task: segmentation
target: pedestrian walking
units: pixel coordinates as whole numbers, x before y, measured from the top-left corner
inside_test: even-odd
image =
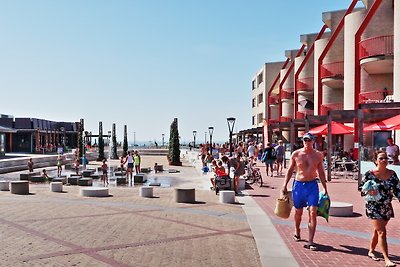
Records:
[[[385,266],[391,267],[396,265],[389,259],[388,252],[388,247],[386,233],[386,227],[390,219],[394,217],[394,212],[391,202],[394,194],[398,200],[400,197],[400,182],[395,171],[387,168],[388,162],[388,156],[386,152],[382,151],[379,151],[374,154],[374,162],[377,168],[367,171],[360,184],[361,195],[365,197],[366,215],[371,221],[374,229],[371,239],[368,253],[368,257],[375,261],[379,261],[380,260],[375,253],[375,249],[378,243],[379,243],[383,257],[385,262]]]
[[[293,152],[290,160],[289,167],[285,176],[285,180],[282,188],[282,192],[285,196],[288,193],[287,186],[296,167],[296,176],[293,183],[292,190],[293,203],[295,208],[295,232],[293,236],[295,241],[301,241],[300,226],[303,212],[303,208],[308,206],[309,210],[308,235],[308,243],[305,247],[311,250],[318,250],[314,242],[314,236],[316,231],[317,217],[317,210],[319,197],[318,178],[323,186],[323,194],[328,195],[327,189],[326,180],[323,164],[323,154],[313,148],[313,146],[315,139],[313,135],[309,133],[307,133],[302,136],[304,147]]]

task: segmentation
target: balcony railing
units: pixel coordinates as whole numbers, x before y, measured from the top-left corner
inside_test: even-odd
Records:
[[[281,95],[282,99],[293,99],[294,97],[294,88],[289,88],[291,89],[282,89]]]
[[[306,77],[308,78],[304,78],[298,79],[296,82],[298,92],[299,91],[313,91],[314,87],[314,77]]]
[[[314,111],[312,110],[306,110],[304,111],[297,111],[296,114],[296,118],[299,119],[305,119],[306,115],[313,115],[314,113]]]
[[[342,61],[338,62],[334,62],[325,64],[322,64],[320,67],[321,77],[322,79],[329,78],[343,79],[344,75],[344,62]]]
[[[325,104],[321,105],[321,115],[327,115],[328,113],[328,111],[333,110],[343,110],[343,103],[327,103],[329,104]]]
[[[393,55],[394,53],[394,40],[393,35],[390,35],[386,36],[381,36],[369,38],[364,40],[359,43],[359,50],[360,60],[365,58],[377,56],[386,56]]]
[[[280,116],[280,117],[279,121],[282,122],[290,122],[291,118],[289,117],[284,116]]]
[[[268,122],[270,125],[273,124],[279,123],[279,120],[273,119],[269,119]]]
[[[269,105],[278,105],[279,103],[279,96],[269,96],[268,101]]]
[[[385,100],[388,96],[393,94],[393,90],[378,90],[374,91],[362,92],[359,94],[359,103],[372,103],[385,102]]]

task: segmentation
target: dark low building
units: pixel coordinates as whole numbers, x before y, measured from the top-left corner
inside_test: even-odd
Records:
[[[0,154],[2,150],[4,154],[10,152],[24,152],[28,153],[43,152],[49,152],[56,151],[57,147],[72,148],[78,147],[77,146],[79,122],[58,122],[34,118],[15,118],[11,116],[1,115],[0,120]]]

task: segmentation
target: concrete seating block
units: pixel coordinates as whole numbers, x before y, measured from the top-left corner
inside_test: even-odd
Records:
[[[97,174],[93,174],[89,176],[91,177],[89,178],[96,179],[100,179],[101,175]]]
[[[134,183],[145,183],[147,180],[147,174],[141,173],[134,175]]]
[[[93,179],[91,178],[80,178],[78,181],[78,185],[81,186],[92,186],[93,182]]]
[[[53,192],[62,192],[63,190],[63,183],[61,182],[51,182],[50,185],[50,191]]]
[[[29,181],[39,183],[45,182],[45,178],[39,175],[34,175],[36,176],[31,176],[29,177]]]
[[[235,192],[230,190],[224,190],[219,192],[219,202],[222,203],[231,203],[229,204],[235,203]]]
[[[92,197],[108,197],[109,195],[109,189],[105,187],[82,187],[84,188],[80,188],[80,194],[81,196]]]
[[[10,184],[10,188],[11,194],[18,194],[25,195],[29,194],[29,181],[11,181]]]
[[[152,198],[153,196],[153,187],[149,186],[142,186],[140,189],[139,194],[141,197],[148,198]]]
[[[245,190],[246,181],[244,177],[240,177],[239,180],[239,188],[237,189],[241,190]]]
[[[124,171],[116,171],[118,172],[114,172],[114,176],[119,176],[119,177],[127,175],[126,174],[126,172]]]
[[[161,183],[157,182],[153,182],[148,185],[150,186],[161,186]]]
[[[175,188],[174,191],[174,201],[178,203],[195,203],[195,189],[193,188]]]
[[[124,176],[120,177],[116,177],[116,181],[117,185],[120,184],[127,184],[127,178]]]
[[[87,170],[89,169],[82,171],[82,176],[85,177],[90,177],[90,174],[91,176],[94,172],[94,170],[89,170],[91,169]]]
[[[67,178],[67,183],[71,185],[78,185],[78,180],[82,178],[79,176],[72,176],[71,174],[71,176]]]
[[[178,173],[181,171],[174,169],[168,169],[168,173]]]
[[[344,217],[348,217],[353,215],[353,204],[342,202],[338,202],[332,201],[331,204],[329,212],[330,217],[331,216]]]
[[[163,166],[164,165],[155,165],[154,168],[155,173],[164,171]]]
[[[52,178],[51,182],[62,182],[64,184],[68,183],[67,182],[67,177],[65,176],[66,177],[61,176],[63,177],[56,177]]]
[[[20,180],[24,180],[28,181],[31,176],[40,175],[40,173],[38,172],[32,172],[28,173],[21,173],[20,176]]]
[[[8,188],[10,188],[9,186],[10,182],[8,181],[0,181],[0,191],[7,191],[11,190]]]
[[[74,165],[70,163],[68,163],[64,165],[65,170],[73,170],[74,169]]]
[[[142,173],[150,173],[151,172],[151,168],[149,167],[147,168],[141,168],[140,171]]]

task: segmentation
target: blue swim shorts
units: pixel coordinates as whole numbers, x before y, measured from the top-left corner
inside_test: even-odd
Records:
[[[319,192],[318,183],[316,179],[312,181],[303,182],[295,180],[294,180],[292,189],[292,193],[294,206],[297,209],[303,208],[309,206],[318,206],[319,194]]]
[[[134,168],[133,167],[133,163],[128,163],[128,166],[126,166],[130,169]]]

